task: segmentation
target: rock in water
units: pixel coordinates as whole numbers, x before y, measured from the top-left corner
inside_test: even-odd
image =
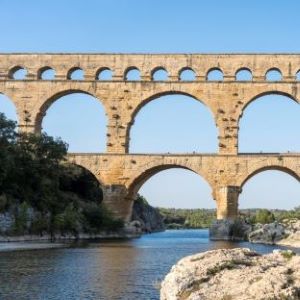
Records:
[[[221,249],[202,253],[183,258],[173,267],[162,283],[160,292],[161,300],[243,300],[289,299],[300,299],[300,256],[296,255],[290,251],[284,251],[276,250],[272,254],[260,255],[248,249],[242,248],[235,249]]]

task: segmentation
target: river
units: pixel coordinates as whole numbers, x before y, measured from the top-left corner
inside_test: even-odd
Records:
[[[149,234],[137,239],[79,243],[70,245],[58,244],[49,249],[47,243],[0,243],[0,300],[7,300],[28,300],[85,300],[92,299],[115,300],[142,300],[159,299],[159,283],[178,260],[187,255],[214,249],[240,247],[248,247],[262,253],[268,253],[274,249],[283,247],[244,243],[218,242],[208,241],[208,230],[170,230],[165,232]]]

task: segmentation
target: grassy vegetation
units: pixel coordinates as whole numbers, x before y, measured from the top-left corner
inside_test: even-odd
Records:
[[[252,266],[253,264],[252,262],[244,260],[233,259],[229,261],[226,261],[211,268],[207,269],[207,275],[210,276],[214,275],[226,269],[229,270],[236,268],[237,268],[240,266]]]

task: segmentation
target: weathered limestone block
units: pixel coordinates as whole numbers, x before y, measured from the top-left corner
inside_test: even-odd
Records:
[[[295,299],[300,299],[300,255],[294,255],[292,251],[284,251],[274,250],[273,254],[261,255],[244,248],[238,248],[236,249],[223,249],[210,251],[186,257],[180,260],[171,270],[166,276],[161,285],[160,296],[160,300],[222,300],[226,299],[237,300]]]

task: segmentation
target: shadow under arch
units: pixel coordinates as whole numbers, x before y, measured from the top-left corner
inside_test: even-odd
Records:
[[[188,97],[198,102],[199,102],[207,108],[211,114],[212,117],[216,125],[216,119],[213,111],[207,102],[188,92],[184,91],[176,90],[174,91],[170,90],[166,90],[168,91],[164,91],[153,94],[150,96],[142,100],[133,110],[130,117],[130,122],[127,127],[126,130],[126,143],[125,152],[129,154],[130,137],[130,133],[136,117],[141,110],[143,108],[149,103],[153,101],[157,100],[162,97],[167,96],[179,95]],[[220,129],[216,126],[218,132],[219,130]]]
[[[212,196],[213,194],[213,186],[211,182],[207,179],[205,175],[198,171],[196,171],[190,166],[186,166],[182,164],[175,164],[167,163],[169,164],[165,164],[153,166],[148,168],[144,170],[136,177],[131,180],[128,185],[128,190],[127,197],[125,197],[129,200],[136,200],[136,199],[138,192],[144,183],[153,176],[157,174],[162,171],[173,169],[181,169],[190,171],[196,174],[204,180],[209,186],[211,190]]]
[[[297,180],[299,183],[300,181],[300,174],[299,174],[294,170],[288,167],[277,165],[272,165],[268,166],[265,166],[257,169],[251,173],[246,176],[246,178],[244,178],[240,184],[241,189],[246,183],[249,180],[256,175],[265,171],[279,171],[287,174],[291,176]]]
[[[95,193],[95,197],[99,196],[99,205],[104,199],[104,186],[102,181],[91,171],[87,167],[82,164],[72,161],[68,161],[63,164],[67,167],[68,173],[74,180],[73,182],[64,182],[71,190],[71,191],[82,195],[84,199],[85,197],[89,199],[88,195],[93,192]]]
[[[294,102],[298,104],[299,104],[299,100],[296,97],[289,93],[284,91],[278,90],[270,90],[258,94],[248,100],[242,108],[239,117],[238,122],[240,122],[240,120],[242,117],[244,112],[249,105],[260,98],[266,96],[274,95],[283,96],[288,98]]]
[[[34,121],[34,132],[37,133],[41,133],[42,127],[43,118],[45,117],[47,111],[53,103],[54,103],[62,97],[74,94],[82,94],[90,96],[96,100],[102,105],[105,112],[105,116],[107,116],[107,113],[106,108],[104,104],[101,100],[91,93],[85,90],[79,89],[71,89],[67,90],[59,91],[46,100],[41,105]],[[107,119],[106,122],[107,124]]]

